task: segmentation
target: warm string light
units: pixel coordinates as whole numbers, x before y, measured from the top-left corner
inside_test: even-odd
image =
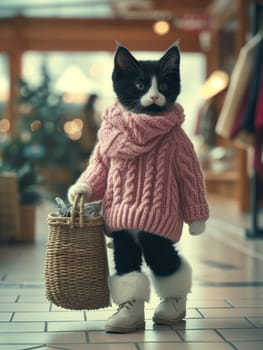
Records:
[[[228,74],[223,71],[217,70],[216,69],[209,77],[201,87],[199,91],[200,97],[203,99],[208,99],[216,95],[227,87],[229,81],[229,77]]]
[[[30,125],[30,127],[32,131],[33,132],[34,132],[41,128],[42,125],[41,121],[37,120],[34,120]]]
[[[94,64],[92,65],[91,65],[89,69],[89,73],[91,77],[96,78],[101,74],[101,68],[99,64]]]
[[[9,120],[5,118],[4,118],[0,120],[0,132],[2,133],[6,133],[10,130],[11,124]]]
[[[64,125],[64,130],[68,137],[73,140],[76,141],[80,139],[82,135],[83,122],[81,119],[77,118],[73,119],[75,120],[67,121]]]
[[[154,33],[156,33],[158,35],[166,35],[170,30],[170,26],[169,22],[168,22],[164,20],[158,20],[160,21],[156,21],[153,25],[153,29]]]
[[[66,92],[63,96],[63,101],[66,103],[79,103],[81,104],[85,102],[87,98],[87,94],[85,93],[77,93]]]

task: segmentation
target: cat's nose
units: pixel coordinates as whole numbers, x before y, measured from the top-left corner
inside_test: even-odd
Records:
[[[153,95],[149,97],[153,100],[154,103],[157,99],[158,101],[159,96],[158,98],[158,95]]]

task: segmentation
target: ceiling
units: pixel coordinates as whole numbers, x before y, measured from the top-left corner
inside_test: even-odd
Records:
[[[79,18],[120,18],[157,19],[161,18],[166,19],[170,19],[176,16],[199,14],[206,12],[210,4],[216,1],[208,0],[185,0],[181,1],[171,0],[74,0],[0,0],[0,17],[12,17],[20,15],[27,17],[38,17]],[[217,3],[226,2],[229,0],[218,0]]]

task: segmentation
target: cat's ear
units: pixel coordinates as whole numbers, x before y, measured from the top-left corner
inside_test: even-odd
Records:
[[[175,43],[169,48],[168,49],[159,61],[161,65],[162,70],[167,70],[169,71],[180,68],[179,67],[180,61],[180,55],[178,47],[178,43]]]
[[[139,68],[139,64],[138,62],[133,56],[127,48],[122,45],[118,43],[117,46],[118,44],[116,51],[114,60],[115,68],[120,70],[122,71],[128,68]]]

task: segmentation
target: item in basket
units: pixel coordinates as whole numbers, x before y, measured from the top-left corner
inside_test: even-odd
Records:
[[[97,202],[86,203],[84,206],[84,217],[90,218],[91,217],[96,217],[101,215],[102,203],[101,201],[97,201]]]
[[[84,218],[84,196],[76,196],[73,204],[71,208],[70,219],[67,217],[61,217],[58,212],[48,214],[48,240],[46,248],[45,267],[45,289],[47,299],[54,304],[63,308],[73,310],[93,310],[109,306],[110,302],[108,283],[108,265],[102,216],[98,216],[93,218]],[[57,200],[65,214],[68,206],[63,201]],[[94,209],[94,204],[87,206]],[[99,207],[97,202],[95,208]]]
[[[70,214],[71,204],[66,204],[61,198],[57,197],[55,199],[57,205],[59,216],[64,217],[70,217]]]
[[[102,206],[101,201],[96,201],[98,202],[86,203],[84,206],[84,217],[90,218],[92,217],[96,217],[100,215]],[[55,199],[56,201],[59,214],[59,216],[64,217],[70,217],[71,209],[71,204],[67,203],[64,202],[61,198],[57,197]]]

